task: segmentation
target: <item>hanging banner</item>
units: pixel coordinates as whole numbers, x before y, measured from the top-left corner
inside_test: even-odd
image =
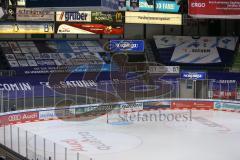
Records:
[[[68,23],[66,24],[59,24],[56,26],[58,35],[59,34],[114,34],[119,35],[124,34],[124,29],[122,25],[113,25],[97,24],[93,24],[75,23]]]
[[[144,24],[157,24],[174,25],[182,25],[182,15],[180,14],[175,14],[159,13],[141,12],[126,12],[125,15],[125,22],[127,23]]]
[[[16,20],[19,21],[54,21],[55,13],[44,9],[42,8],[25,8],[21,7],[16,9]]]
[[[91,20],[92,18],[92,23],[97,23],[112,24],[120,23],[123,24],[124,22],[125,12],[92,12],[91,17],[92,15]]]
[[[240,19],[240,0],[190,0],[188,1],[189,11],[189,15],[193,17],[202,18],[211,18],[236,19]]]
[[[21,23],[20,22],[16,23],[12,22],[13,23],[10,22],[6,23],[1,23],[0,26],[0,34],[53,34],[54,32],[54,23]]]
[[[60,11],[56,12],[56,21],[69,22],[91,22],[91,11],[81,11],[71,12],[73,11],[69,12]]]
[[[238,39],[237,37],[201,37],[181,36],[154,36],[155,42],[158,52],[158,56],[162,58],[160,59],[166,63],[172,62],[174,63],[197,64],[218,64],[216,63],[222,64],[226,64],[231,63],[231,59],[233,58]]]

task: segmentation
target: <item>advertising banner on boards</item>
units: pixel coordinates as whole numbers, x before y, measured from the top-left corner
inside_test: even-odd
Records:
[[[189,10],[188,8],[189,14],[190,16],[200,18],[215,18],[240,19],[240,0],[188,0],[188,4]]]
[[[58,34],[104,34],[119,35],[124,34],[124,29],[123,25],[115,25],[99,24],[75,23],[60,23],[56,25],[56,30]]]
[[[65,22],[91,22],[91,11],[75,11],[77,12],[73,11],[57,11],[56,14],[56,21]]]
[[[171,108],[174,109],[186,109],[184,108],[189,109],[197,108],[208,109],[213,109],[214,107],[214,102],[202,101],[172,101],[171,104]]]
[[[30,8],[18,7],[16,10],[16,20],[19,21],[55,21],[54,16],[55,18],[55,13],[44,9],[42,8]]]
[[[220,110],[232,110],[239,111],[240,109],[240,104],[239,103],[231,102],[222,102],[218,101],[220,102],[215,102],[214,104],[214,108]]]
[[[21,113],[11,114],[3,116],[1,116],[0,122],[0,126],[4,124],[10,124],[23,123],[31,121],[34,121],[39,119],[39,115],[38,112],[28,112],[26,113]]]
[[[182,25],[182,15],[180,14],[175,14],[159,13],[141,12],[126,12],[125,15],[125,21],[126,23],[141,24],[157,24],[174,25]]]
[[[0,34],[53,34],[54,32],[54,23],[37,23],[29,22],[31,23],[21,22],[16,22],[18,23],[12,22],[5,22],[0,24]]]

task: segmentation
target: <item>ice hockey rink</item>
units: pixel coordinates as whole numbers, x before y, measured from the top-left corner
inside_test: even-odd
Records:
[[[77,159],[77,153],[79,151],[80,159],[105,160],[193,160],[240,160],[239,146],[240,142],[240,114],[232,112],[212,111],[186,111],[170,110],[160,112],[168,115],[185,114],[191,116],[187,121],[150,121],[136,120],[132,123],[124,123],[112,124],[106,123],[106,117],[105,115],[96,119],[88,121],[66,120],[57,120],[20,124],[16,125],[21,130],[25,130],[42,137],[59,145],[67,148],[69,152],[66,158],[64,150],[56,148],[55,152],[50,145],[46,144],[45,156],[46,158],[56,152],[56,157],[51,159],[62,160],[63,159],[73,160]],[[41,146],[43,146],[42,142],[35,140],[37,153],[35,156],[40,160],[40,155],[44,152]],[[34,149],[34,138],[27,141],[29,149]],[[145,111],[142,113],[151,114],[157,114],[161,111]]]

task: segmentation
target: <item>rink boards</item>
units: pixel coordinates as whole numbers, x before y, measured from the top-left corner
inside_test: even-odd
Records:
[[[122,108],[123,104],[129,108],[135,108],[137,103],[137,107],[142,106],[143,110],[214,110],[219,111],[240,112],[240,102],[236,101],[218,100],[214,100],[198,99],[200,100],[192,99],[154,99],[150,100],[141,100],[134,102],[122,102],[111,104],[98,104],[80,105],[68,107],[56,108],[42,108],[26,110],[21,110],[12,112],[0,113],[0,126],[17,124],[22,123],[34,122],[41,121],[61,119],[70,119],[76,117],[90,117],[85,120],[94,119],[112,110],[118,108]]]

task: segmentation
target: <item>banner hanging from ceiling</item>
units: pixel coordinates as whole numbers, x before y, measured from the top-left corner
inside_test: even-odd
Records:
[[[238,41],[238,37],[202,37],[180,36],[154,36],[155,42],[158,51],[158,55],[164,63],[169,63],[194,64],[225,64],[231,61],[231,60],[234,55],[235,49]]]
[[[108,34],[119,35],[124,34],[124,29],[123,25],[113,25],[99,24],[75,23],[61,23],[56,25],[56,30],[58,34]]]
[[[200,18],[213,18],[236,19],[240,19],[240,0],[190,0],[188,1],[189,11],[189,15],[193,17]]]

